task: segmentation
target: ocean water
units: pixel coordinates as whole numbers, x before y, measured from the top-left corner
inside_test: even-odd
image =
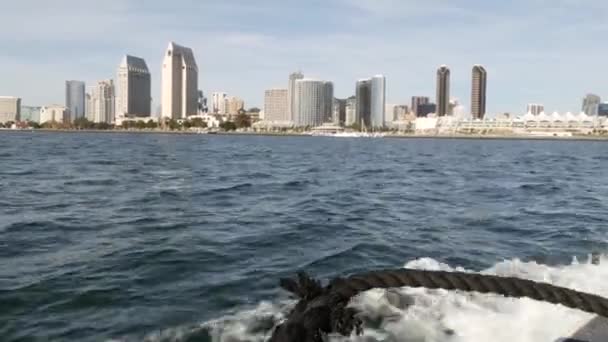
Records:
[[[532,279],[608,296],[608,258],[597,267],[587,260],[591,251],[608,255],[608,143],[571,141],[384,139],[87,133],[0,132],[0,341],[263,341],[294,303],[278,287],[278,280],[302,269],[323,280],[372,269],[405,267],[491,273]],[[442,291],[399,289],[393,291],[412,304],[405,308],[388,301],[385,291],[369,291],[352,302],[370,318],[363,337],[348,339],[354,341],[554,341],[592,316],[583,313],[533,301]]]

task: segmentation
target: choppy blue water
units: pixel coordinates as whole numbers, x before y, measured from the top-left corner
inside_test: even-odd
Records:
[[[406,261],[428,256],[446,264],[480,270],[505,259],[519,258],[551,264],[571,262],[572,257],[608,249],[608,142],[312,138],[290,137],[114,134],[0,133],[0,336],[2,341],[69,341],[140,340],[156,331],[200,323],[283,296],[277,287],[278,279],[303,269],[321,278],[386,267],[402,267]],[[211,340],[203,331],[182,340]]]

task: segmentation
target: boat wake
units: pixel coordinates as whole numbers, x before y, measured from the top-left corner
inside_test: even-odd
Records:
[[[554,342],[571,335],[595,316],[590,314],[528,299],[511,299],[498,296],[440,290],[402,288],[398,289],[369,291],[354,299],[351,304],[363,313],[364,336],[345,338],[336,336],[330,337],[330,341],[446,342],[484,341],[507,342],[537,342],[541,341]],[[246,341],[262,342],[268,339],[273,327],[281,321],[292,307],[296,301],[261,302],[257,307],[192,326],[169,329],[147,336],[143,341],[150,342],[177,341],[241,342]],[[575,259],[570,265],[553,267],[536,263],[513,260],[501,262],[479,273],[515,277],[548,283],[608,297],[608,256],[601,256],[599,265],[594,265],[590,258],[582,263]],[[461,268],[455,268],[428,258],[408,262],[404,267],[414,269],[472,272]]]

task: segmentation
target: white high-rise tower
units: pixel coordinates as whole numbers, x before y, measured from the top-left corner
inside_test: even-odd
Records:
[[[164,58],[162,69],[162,116],[175,119],[184,118],[188,116],[197,114],[198,86],[198,69],[192,49],[170,42]]]

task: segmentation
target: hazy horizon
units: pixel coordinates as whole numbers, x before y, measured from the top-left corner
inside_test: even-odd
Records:
[[[169,41],[193,48],[199,69],[199,87],[209,96],[211,92],[220,91],[243,98],[247,107],[262,107],[265,88],[286,87],[289,73],[300,69],[306,76],[333,81],[336,97],[344,98],[354,94],[356,79],[382,74],[387,77],[387,104],[409,104],[412,95],[435,97],[436,68],[445,63],[451,68],[451,97],[457,98],[470,111],[471,67],[482,63],[488,71],[488,111],[490,115],[501,112],[523,113],[527,103],[543,103],[547,111],[579,112],[583,96],[588,92],[608,97],[603,78],[599,73],[586,70],[603,70],[607,49],[600,42],[608,31],[608,24],[602,19],[608,11],[608,3],[597,0],[580,1],[564,0],[517,0],[505,4],[478,0],[455,1],[339,0],[298,2],[294,1],[232,1],[216,2],[183,0],[166,3],[154,0],[144,2],[112,0],[96,4],[83,3],[73,0],[60,0],[43,4],[33,0],[6,3],[0,15],[0,41],[6,48],[0,59],[0,95],[21,97],[24,105],[41,105],[65,102],[65,80],[83,80],[90,86],[97,81],[116,77],[116,70],[124,54],[145,58],[152,75],[153,114],[160,104],[161,62]]]

